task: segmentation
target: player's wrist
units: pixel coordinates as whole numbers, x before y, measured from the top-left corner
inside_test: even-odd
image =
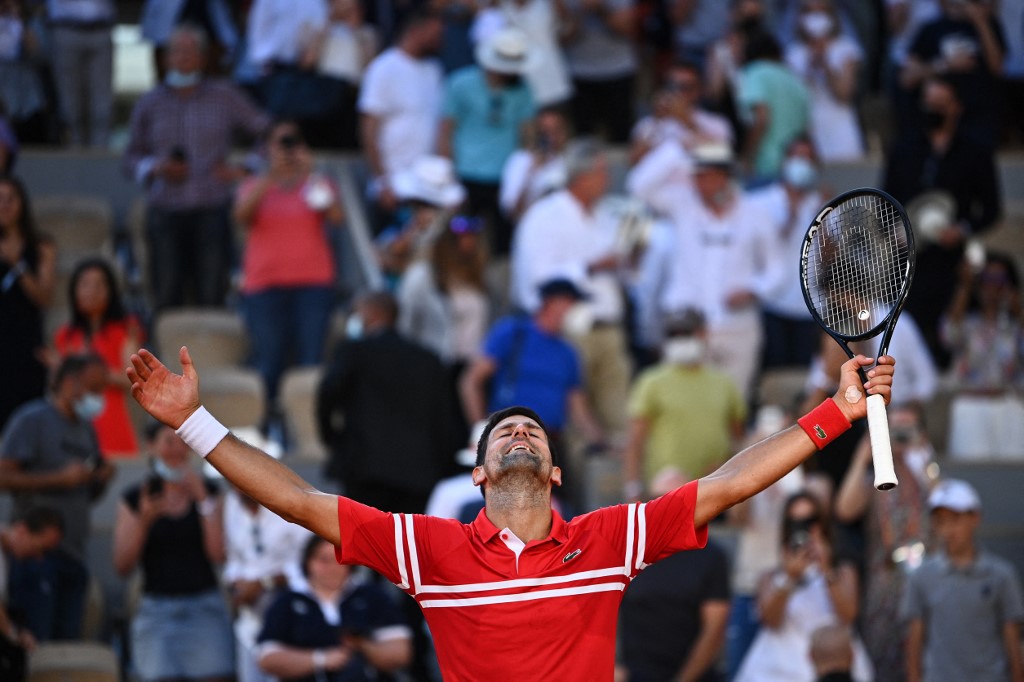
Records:
[[[229,430],[212,416],[204,407],[200,406],[192,412],[175,431],[195,453],[204,458],[228,435]]]
[[[848,430],[852,425],[851,421],[834,398],[826,398],[823,402],[798,420],[798,424],[804,431],[819,451]]]

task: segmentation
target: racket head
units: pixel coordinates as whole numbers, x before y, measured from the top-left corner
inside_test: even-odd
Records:
[[[825,205],[808,228],[803,244],[800,265],[801,286],[806,304],[816,322],[853,356],[846,343],[875,337],[888,325],[887,337],[906,300],[916,264],[914,237],[909,219],[903,207],[889,194],[873,188],[859,188],[840,194]],[[879,354],[884,354],[888,348],[880,347]]]

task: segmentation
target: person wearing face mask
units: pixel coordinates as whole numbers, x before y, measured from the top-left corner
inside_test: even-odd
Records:
[[[864,55],[862,50],[855,40],[841,33],[838,12],[831,0],[802,0],[796,41],[790,44],[785,54],[786,63],[804,82],[810,96],[810,133],[822,162],[851,161],[862,158],[864,154],[863,136],[859,125],[855,99]]]
[[[764,235],[769,250],[764,257],[765,266],[758,290],[766,343],[762,354],[763,368],[805,366],[817,351],[820,328],[813,322],[804,300],[797,269],[793,265],[793,260],[800,251],[807,227],[819,211],[824,199],[819,187],[819,161],[814,147],[809,138],[802,136],[793,140],[787,148],[779,181],[750,193],[750,220]]]
[[[677,256],[671,261],[660,303],[663,311],[679,312],[689,307],[700,309],[706,318],[710,364],[729,375],[743,396],[751,390],[757,370],[763,335],[757,296],[764,267],[764,255],[770,251],[765,234],[758,228],[748,193],[737,186],[733,179],[734,167],[732,151],[727,145],[713,144],[695,147],[691,189],[685,188],[669,197],[663,208],[674,224]]]
[[[102,357],[89,354],[68,356],[55,370],[50,397],[27,403],[14,413],[0,440],[0,490],[11,493],[16,515],[34,505],[51,506],[59,511],[63,519],[64,536],[57,550],[38,560],[12,562],[10,577],[11,608],[22,611],[27,619],[25,625],[38,641],[80,638],[89,574],[86,557],[91,505],[102,495],[116,469],[102,457],[92,422],[104,409],[103,391],[107,381],[107,369]]]
[[[645,499],[644,493],[657,473],[667,468],[673,468],[683,473],[691,481],[713,470],[725,460],[742,434],[746,411],[745,401],[730,376],[708,365],[708,337],[704,314],[693,307],[667,319],[660,363],[641,372],[633,385],[628,404],[630,422],[624,468],[624,497],[631,502]]]
[[[1002,209],[1000,184],[993,151],[968,127],[962,124],[963,106],[962,93],[951,79],[935,76],[922,85],[922,104],[927,113],[927,125],[896,139],[888,155],[882,188],[905,205],[916,197],[932,190],[947,192],[952,196],[954,205],[953,220],[930,238],[919,238],[914,284],[907,299],[906,308],[913,316],[937,365],[943,370],[949,365],[950,355],[940,336],[940,320],[954,295],[967,240],[979,236],[996,226]]]
[[[141,601],[131,620],[131,649],[135,673],[145,682],[172,679],[200,679],[210,682],[234,680],[234,642],[226,602],[219,588],[217,567],[226,560],[221,503],[215,484],[204,480],[190,463],[191,451],[173,430],[155,421],[147,429],[153,467],[148,479],[127,489],[119,501],[114,530],[113,563],[118,574],[125,578],[140,568],[143,580]]]
[[[231,164],[228,158],[235,132],[257,138],[269,127],[270,119],[252,103],[240,89],[230,83],[203,78],[207,39],[202,29],[186,25],[175,30],[168,41],[166,54],[167,72],[164,82],[138,100],[132,112],[129,142],[122,160],[123,171],[144,189],[147,203],[146,228],[149,262],[145,264],[154,308],[158,311],[167,307],[190,304],[223,306],[232,254],[229,210],[234,182],[241,177],[241,169]],[[191,288],[193,296],[185,297]]]

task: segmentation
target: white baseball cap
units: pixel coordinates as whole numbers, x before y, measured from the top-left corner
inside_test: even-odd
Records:
[[[929,495],[928,504],[930,510],[945,508],[957,512],[981,511],[981,501],[974,487],[964,480],[956,479],[947,479],[939,482]]]

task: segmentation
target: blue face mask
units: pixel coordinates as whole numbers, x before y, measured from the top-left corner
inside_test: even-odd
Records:
[[[813,163],[805,157],[790,157],[785,160],[782,167],[782,177],[784,182],[795,189],[804,190],[808,189],[814,185],[817,179],[817,171]]]
[[[169,70],[166,74],[164,81],[169,87],[177,89],[193,87],[199,83],[202,77],[201,72],[197,71],[190,73],[185,73],[174,70]]]
[[[184,468],[180,468],[176,469],[169,466],[159,457],[153,458],[153,468],[155,473],[162,479],[169,482],[180,482],[184,477],[186,472]]]
[[[362,338],[364,331],[363,321],[359,315],[353,314],[347,319],[345,329],[347,338],[354,340]]]
[[[73,403],[73,409],[77,417],[81,420],[87,422],[91,422],[99,416],[105,410],[105,395],[97,393],[87,393]]]

